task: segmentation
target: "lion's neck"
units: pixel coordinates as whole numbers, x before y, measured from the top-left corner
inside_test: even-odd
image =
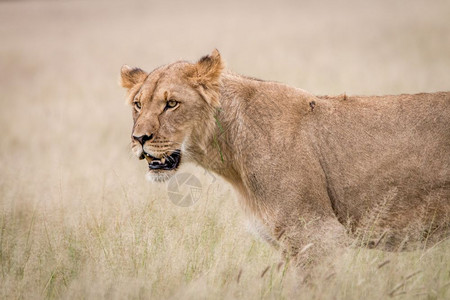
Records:
[[[239,156],[246,149],[239,131],[245,124],[245,119],[242,104],[244,100],[242,96],[235,92],[235,84],[243,84],[236,75],[230,75],[223,79],[220,95],[220,99],[221,107],[212,113],[209,117],[205,119],[204,127],[194,130],[192,145],[189,150],[193,160],[206,169],[214,172],[218,174],[234,185],[236,184],[240,185],[241,177],[241,172],[244,167],[240,162],[242,161]]]

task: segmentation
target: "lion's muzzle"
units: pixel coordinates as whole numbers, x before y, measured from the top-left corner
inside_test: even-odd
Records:
[[[163,171],[174,170],[179,166],[181,157],[181,151],[175,147],[175,143],[171,142],[168,140],[160,137],[156,137],[152,134],[148,135],[132,136],[133,142],[133,151],[135,152],[139,159],[146,159],[150,171]]]

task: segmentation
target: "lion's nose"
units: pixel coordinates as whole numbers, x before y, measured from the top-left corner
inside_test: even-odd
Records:
[[[138,137],[133,135],[133,138],[139,142],[142,146],[144,145],[146,141],[152,140],[154,135],[152,134],[148,135],[143,135]]]

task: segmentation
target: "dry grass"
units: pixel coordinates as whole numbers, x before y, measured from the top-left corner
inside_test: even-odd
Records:
[[[194,60],[217,46],[232,69],[248,75],[285,82],[319,94],[372,94],[448,90],[450,79],[450,6],[448,1],[379,1],[371,3],[333,1],[320,3],[311,1],[264,5],[259,2],[243,4],[224,1],[219,4],[181,1],[135,2],[50,1],[0,2],[0,126],[2,133],[0,140],[0,298],[89,298],[93,299],[136,298],[272,298],[363,299],[397,298],[450,299],[450,244],[446,242],[429,250],[397,254],[358,249],[349,251],[329,268],[325,262],[305,282],[290,269],[280,264],[278,253],[246,231],[243,216],[229,186],[219,180],[215,182],[200,169],[194,169],[203,184],[202,199],[190,208],[177,207],[168,200],[165,185],[149,184],[144,180],[145,165],[131,156],[128,147],[131,119],[129,109],[124,106],[124,92],[116,85],[121,64],[138,65],[148,70],[180,58]]]

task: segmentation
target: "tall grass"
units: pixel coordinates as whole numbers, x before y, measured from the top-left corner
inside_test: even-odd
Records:
[[[348,92],[378,94],[446,90],[450,79],[450,47],[447,2],[381,1],[372,4],[350,3],[287,2],[282,4],[185,2],[77,2],[13,1],[0,3],[0,197],[0,299],[67,298],[115,299],[132,298],[228,298],[405,299],[450,299],[450,254],[448,241],[430,249],[403,253],[389,253],[356,248],[320,265],[311,272],[291,269],[278,252],[247,231],[244,216],[229,185],[192,166],[185,166],[184,171],[194,173],[202,182],[202,198],[188,209],[170,203],[165,184],[149,184],[144,179],[146,166],[130,155],[128,142],[131,128],[130,111],[124,104],[124,92],[116,85],[121,64],[139,65],[147,70],[182,57],[193,61],[217,46],[231,69],[249,75],[285,82],[320,94]]]

